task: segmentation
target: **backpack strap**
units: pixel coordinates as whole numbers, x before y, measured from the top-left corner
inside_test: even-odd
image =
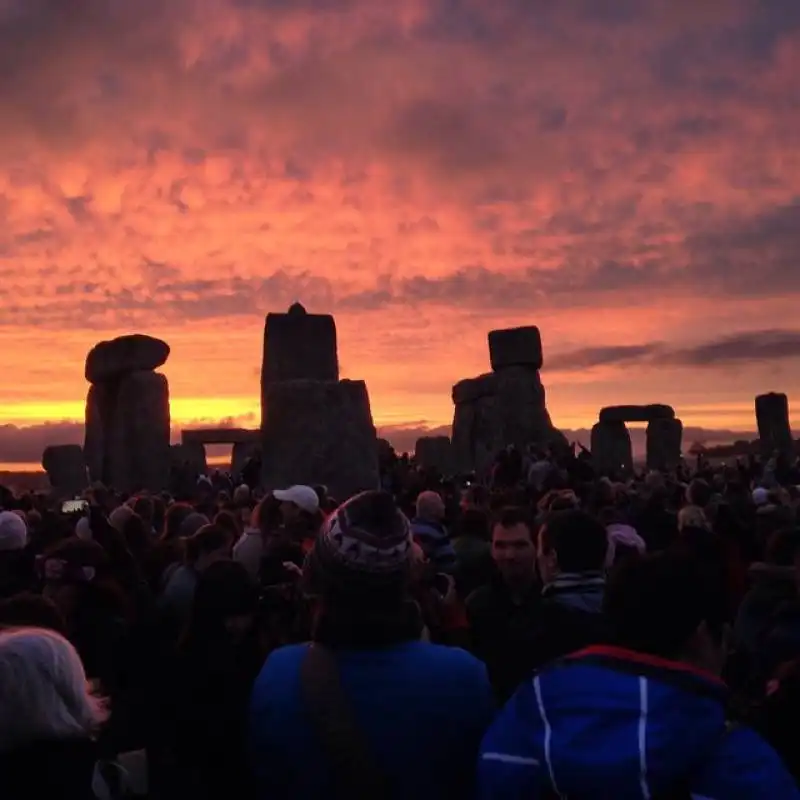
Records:
[[[333,796],[347,798],[389,798],[392,794],[385,776],[377,765],[341,685],[338,666],[335,655],[325,647],[311,643],[301,664],[300,677],[302,695],[314,729],[327,754],[336,791]]]

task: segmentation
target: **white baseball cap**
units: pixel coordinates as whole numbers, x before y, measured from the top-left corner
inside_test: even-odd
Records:
[[[286,489],[278,489],[273,492],[273,495],[278,501],[292,503],[305,512],[313,514],[319,511],[319,498],[316,491],[312,487],[305,485],[294,485]]]

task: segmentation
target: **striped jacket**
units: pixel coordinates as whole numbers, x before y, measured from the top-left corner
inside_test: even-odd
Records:
[[[612,647],[594,646],[552,664],[524,683],[495,720],[483,740],[479,761],[479,797],[488,800],[551,800],[592,800],[603,797],[618,800],[658,800],[663,797],[702,800],[753,800],[760,798],[800,800],[800,792],[773,749],[751,729],[726,724],[726,689],[720,681],[687,665]]]

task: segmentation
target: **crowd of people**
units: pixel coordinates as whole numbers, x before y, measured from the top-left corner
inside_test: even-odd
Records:
[[[217,473],[177,493],[124,495],[95,484],[80,503],[55,506],[51,496],[0,491],[0,799],[152,797],[156,799],[406,798],[723,800],[800,799],[800,472],[785,456],[713,466],[701,460],[672,474],[650,473],[619,479],[595,476],[590,453],[520,452],[510,447],[484,481],[444,478],[402,456],[383,464],[382,488],[334,499],[323,486],[295,486],[269,492]]]

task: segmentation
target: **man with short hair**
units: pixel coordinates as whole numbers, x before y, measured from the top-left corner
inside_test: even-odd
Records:
[[[492,527],[491,552],[496,569],[495,578],[488,584],[474,591],[467,600],[467,614],[469,619],[473,651],[486,664],[493,687],[500,700],[506,700],[527,676],[536,660],[534,650],[537,640],[537,620],[542,602],[540,584],[536,576],[536,548],[532,522],[526,508],[510,507],[500,512]]]
[[[571,797],[645,798],[724,798],[735,800],[766,798],[799,799],[800,792],[773,749],[750,728],[733,724],[726,716],[727,690],[719,678],[724,656],[723,625],[698,566],[686,556],[662,554],[629,561],[616,573],[605,595],[605,609],[614,645],[590,647],[550,664],[522,687],[500,713],[483,740],[479,762],[479,797],[488,800],[513,797],[544,798]]]
[[[543,583],[539,633],[536,645],[534,666],[539,666],[573,651],[602,640],[605,634],[605,622],[602,611],[605,588],[605,567],[609,547],[607,530],[599,520],[584,511],[570,510],[551,513],[542,526],[537,543],[537,559],[539,574]]]
[[[411,528],[413,537],[423,550],[426,556],[430,560],[437,572],[450,574],[455,571],[456,561],[456,554],[444,523],[446,509],[442,498],[436,491],[424,491],[419,494],[416,503],[416,514],[411,523]]]

